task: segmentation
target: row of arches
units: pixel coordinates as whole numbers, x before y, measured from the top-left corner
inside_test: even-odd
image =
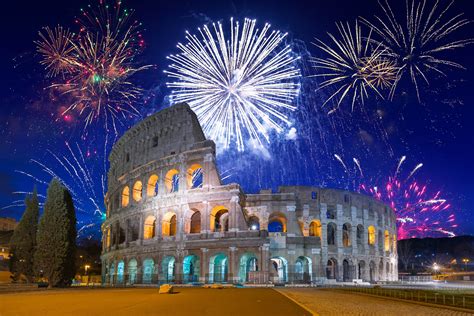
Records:
[[[142,181],[138,180],[133,184],[131,192],[129,186],[124,186],[121,195],[121,207],[127,207],[130,202],[130,197],[136,202],[140,202],[143,198],[144,187]],[[186,173],[186,183],[188,189],[192,189],[202,187],[203,183],[203,170],[201,164],[193,164],[188,169]],[[180,174],[177,169],[169,169],[165,175],[164,179],[165,193],[173,193],[179,191]],[[159,176],[153,173],[148,179],[146,185],[146,197],[153,197],[158,195],[159,183]]]
[[[354,279],[360,279],[364,281],[373,282],[380,280],[386,280],[391,278],[389,276],[393,275],[395,271],[395,267],[394,263],[385,262],[381,259],[378,266],[374,260],[370,260],[368,266],[364,260],[360,260],[357,264],[353,263],[352,260],[346,258],[342,262],[342,276],[339,275],[338,262],[336,258],[330,258],[327,263],[326,268],[326,275],[327,279],[334,279],[341,280],[344,282],[350,282]]]

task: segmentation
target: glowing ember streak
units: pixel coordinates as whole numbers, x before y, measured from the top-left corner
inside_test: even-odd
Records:
[[[242,26],[230,19],[230,32],[225,31],[221,23],[214,24],[199,29],[199,36],[186,32],[187,44],[178,43],[180,54],[167,56],[172,61],[166,74],[176,81],[168,82],[167,86],[173,89],[170,98],[173,103],[187,102],[196,113],[206,135],[226,148],[235,143],[239,151],[244,151],[247,136],[252,144],[263,145],[263,141],[270,142],[269,131],[274,130],[280,133],[283,129],[282,124],[290,125],[290,121],[284,111],[293,111],[296,107],[291,103],[299,91],[298,79],[301,75],[295,64],[298,58],[292,51],[290,46],[281,44],[288,34],[270,30],[270,25],[266,23],[260,31],[256,25],[256,20],[245,19]]]

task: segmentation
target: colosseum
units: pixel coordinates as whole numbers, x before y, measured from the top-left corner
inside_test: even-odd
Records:
[[[370,197],[343,190],[302,186],[281,186],[276,193],[264,189],[257,194],[246,194],[238,183],[223,184],[216,164],[215,143],[206,139],[196,116],[187,104],[178,104],[150,116],[130,129],[114,145],[109,158],[108,191],[106,195],[107,217],[102,226],[103,237],[102,268],[103,283],[114,285],[181,283],[315,284],[337,282],[372,282],[396,280],[398,275],[396,247],[396,221],[393,209]]]

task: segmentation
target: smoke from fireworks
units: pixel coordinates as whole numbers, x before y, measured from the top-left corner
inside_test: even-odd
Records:
[[[355,165],[354,169],[348,168],[339,155],[335,155],[336,159],[340,162],[346,172],[353,182],[355,189],[362,193],[368,194],[385,203],[391,207],[395,211],[397,219],[398,239],[449,236],[455,236],[455,230],[457,226],[455,215],[451,209],[451,204],[444,198],[439,190],[432,191],[427,184],[424,184],[414,179],[414,176],[423,165],[421,163],[417,165],[409,172],[407,177],[402,177],[402,171],[406,156],[404,156],[399,160],[395,173],[380,180],[372,181],[365,180],[358,160],[354,158]]]
[[[363,104],[365,99],[369,97],[369,90],[382,97],[381,90],[391,87],[395,80],[397,71],[393,62],[384,57],[385,50],[380,45],[373,45],[370,40],[371,34],[370,32],[367,38],[363,36],[361,28],[356,21],[354,32],[350,26],[342,23],[336,24],[339,32],[340,39],[328,32],[328,34],[334,44],[334,48],[318,39],[314,45],[323,51],[329,57],[321,58],[312,57],[313,66],[320,72],[315,76],[320,77],[324,77],[324,81],[320,85],[320,89],[334,87],[336,91],[324,102],[323,106],[335,97],[337,100],[337,106],[328,112],[331,113],[338,109],[341,103],[347,96],[352,95],[352,109],[354,109],[355,102],[360,99]]]
[[[441,54],[460,48],[473,43],[473,39],[467,39],[453,40],[448,37],[471,22],[463,17],[463,13],[447,17],[450,7],[454,4],[453,0],[445,7],[440,6],[438,0],[432,5],[428,5],[427,0],[407,0],[405,20],[397,16],[389,4],[387,0],[382,1],[378,2],[384,13],[384,17],[375,16],[375,22],[371,22],[367,19],[361,18],[362,22],[374,30],[380,37],[380,41],[373,41],[386,48],[386,56],[395,62],[398,67],[396,80],[390,91],[390,97],[392,98],[399,82],[405,74],[409,75],[415,87],[418,99],[420,101],[419,85],[418,81],[421,79],[428,84],[429,71],[446,76],[442,70],[443,66],[464,69],[462,65],[446,58]]]
[[[170,70],[164,72],[175,80],[166,84],[173,89],[170,98],[173,103],[187,102],[197,115],[206,135],[227,149],[234,142],[239,151],[243,151],[248,136],[250,143],[262,145],[264,140],[269,143],[269,130],[282,132],[284,123],[289,126],[290,122],[285,112],[296,110],[292,102],[299,89],[297,82],[301,72],[294,67],[298,57],[293,54],[289,45],[284,46],[283,42],[287,35],[278,31],[270,31],[270,25],[266,23],[261,30],[257,28],[256,20],[245,19],[243,25],[230,19],[230,31],[225,31],[221,23],[214,24],[199,29],[199,36],[187,32],[185,44],[178,43],[179,54],[167,56],[173,62],[169,66]]]
[[[143,91],[133,83],[129,78],[135,74],[151,67],[151,65],[137,66],[136,58],[141,53],[144,46],[141,31],[141,23],[131,19],[132,12],[126,9],[121,9],[121,2],[116,2],[112,9],[103,2],[98,9],[81,10],[81,17],[75,20],[80,29],[76,35],[69,30],[60,26],[53,29],[46,27],[40,34],[40,40],[36,41],[37,50],[42,57],[41,63],[47,71],[48,76],[55,81],[48,87],[65,99],[69,104],[60,114],[64,116],[73,111],[84,117],[84,129],[95,120],[103,120],[106,131],[111,127],[117,134],[116,121],[132,115],[138,115],[138,111],[134,105]]]

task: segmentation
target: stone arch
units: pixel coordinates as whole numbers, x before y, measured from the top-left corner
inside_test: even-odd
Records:
[[[386,252],[390,251],[390,235],[388,230],[385,230],[384,235],[384,251],[386,251]]]
[[[193,234],[196,233],[200,233],[201,231],[201,215],[200,211],[196,210],[193,210],[193,212],[190,218],[190,226],[189,233]]]
[[[370,261],[369,266],[369,281],[371,282],[375,282],[376,278],[376,265],[374,261]]]
[[[248,225],[249,229],[255,231],[259,231],[260,229],[260,218],[255,215],[251,215],[248,220]]]
[[[350,223],[347,223],[343,224],[342,234],[343,242],[343,247],[350,247],[352,243],[351,240],[351,225]]]
[[[220,283],[227,282],[228,266],[228,260],[227,256],[223,253],[217,253],[210,258],[209,265],[209,282],[212,283]]]
[[[143,186],[141,181],[139,180],[135,182],[133,186],[133,191],[132,196],[134,201],[138,202],[142,200]]]
[[[379,265],[378,268],[378,279],[381,280],[383,279],[384,267],[383,259],[380,259]]]
[[[132,285],[136,283],[137,282],[137,278],[138,264],[136,259],[133,258],[129,260],[127,269],[128,277],[128,283]]]
[[[154,271],[154,260],[150,258],[148,258],[143,261],[142,276],[142,283],[147,284],[148,284],[152,283]]]
[[[274,279],[274,283],[286,283],[288,280],[288,263],[286,259],[281,256],[271,257],[271,267],[273,267],[272,272],[274,273],[271,273],[277,276]]]
[[[199,281],[200,271],[200,260],[199,256],[192,254],[187,256],[186,256],[183,261],[183,279],[184,283],[188,283],[197,282]]]
[[[321,238],[321,224],[320,220],[312,220],[309,227],[309,236],[312,236]]]
[[[364,280],[362,281],[366,281],[366,264],[364,260],[360,260],[358,264],[358,278]]]
[[[330,245],[336,245],[337,233],[337,227],[335,223],[331,222],[327,224],[327,244]]]
[[[383,242],[384,244],[383,234],[381,230],[378,230],[377,238],[378,248],[382,253],[383,250]]]
[[[147,195],[148,197],[152,197],[157,196],[158,192],[158,183],[159,178],[158,175],[154,174],[152,174],[149,178],[147,184]]]
[[[363,225],[359,224],[356,229],[357,229],[356,233],[357,243],[358,246],[363,246],[364,244],[364,229]]]
[[[177,217],[176,213],[172,212],[168,212],[163,216],[162,223],[162,235],[165,236],[175,236],[177,232]]]
[[[355,277],[355,268],[351,260],[347,259],[344,259],[343,262],[343,281],[346,282],[351,282]]]
[[[156,217],[152,215],[150,215],[145,219],[144,226],[144,231],[143,238],[146,239],[151,239],[155,237]]]
[[[120,260],[117,265],[117,284],[121,284],[124,283],[124,276],[125,268],[125,264],[123,260]]]
[[[176,169],[171,169],[166,173],[165,180],[165,186],[167,190],[167,193],[173,193],[178,191],[179,189],[179,171]]]
[[[283,233],[287,232],[287,219],[285,215],[283,213],[279,212],[273,212],[275,213],[271,213],[268,219],[268,232],[283,232]]]
[[[375,245],[376,235],[376,231],[374,226],[372,225],[368,227],[368,244],[372,246]]]
[[[198,188],[202,187],[203,183],[203,169],[201,165],[196,163],[197,164],[193,164],[188,168],[186,176],[187,184],[188,188],[191,189]]]
[[[228,209],[223,206],[215,206],[212,210],[210,216],[210,228],[212,232],[221,232],[228,231],[229,227],[229,213]]]
[[[330,258],[327,262],[326,275],[327,279],[337,279],[338,277],[338,271],[337,260],[334,258]]]
[[[121,200],[121,206],[123,207],[127,207],[129,205],[130,191],[129,187],[127,186],[125,186],[122,191]]]
[[[162,261],[161,264],[161,270],[162,280],[160,280],[164,283],[171,283],[175,281],[175,265],[176,261],[175,257],[171,256],[165,256]]]
[[[259,271],[258,262],[258,260],[255,254],[250,252],[248,252],[243,254],[240,258],[239,263],[239,273],[238,271],[239,282],[246,283],[244,282],[249,282],[249,273]]]
[[[303,256],[299,256],[296,261],[295,264],[295,273],[294,280],[298,282],[309,283],[311,282],[312,276],[312,261],[309,257]]]

